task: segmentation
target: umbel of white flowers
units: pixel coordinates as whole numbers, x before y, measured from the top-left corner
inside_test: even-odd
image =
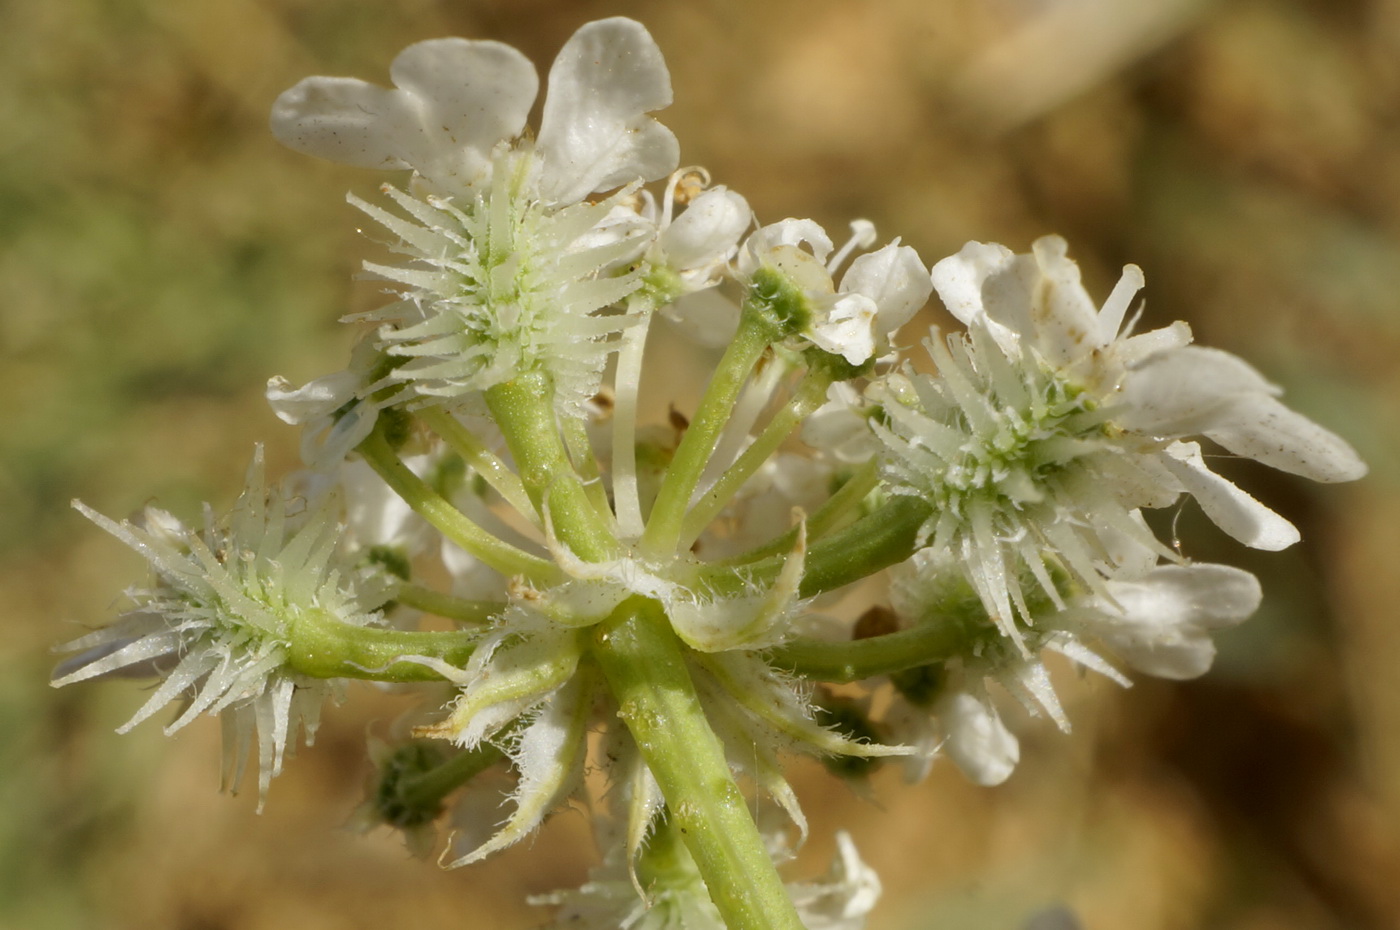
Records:
[[[420,685],[426,706],[373,751],[377,785],[357,820],[403,828],[415,850],[432,847],[439,820],[455,824],[443,861],[465,865],[522,839],[562,805],[588,798],[604,858],[583,887],[538,898],[560,908],[559,926],[754,930],[801,926],[859,930],[879,897],[879,882],[844,832],[828,878],[785,884],[774,871],[808,827],[781,761],[793,749],[820,756],[847,778],[894,754],[920,779],[941,752],[981,785],[1009,778],[1021,749],[997,707],[997,689],[1068,729],[1045,659],[1051,652],[1126,685],[1124,669],[1177,680],[1206,673],[1215,654],[1212,632],[1250,617],[1263,597],[1255,577],[1228,565],[1195,563],[1157,538],[1141,514],[1191,496],[1228,535],[1253,548],[1281,549],[1299,538],[1292,524],[1207,467],[1201,442],[1316,481],[1352,481],[1366,469],[1346,442],[1281,404],[1278,389],[1234,355],[1193,345],[1186,323],[1137,333],[1133,303],[1144,276],[1131,265],[1101,307],[1085,291],[1063,240],[1046,236],[1026,254],[975,242],[931,268],[898,239],[876,249],[873,225],[858,219],[842,247],[809,218],[758,225],[744,197],[680,162],[675,135],[649,115],[671,103],[670,75],[643,26],[619,17],[582,26],[555,59],[537,131],[526,126],[539,84],[532,63],[500,42],[442,38],[410,45],[392,63],[389,88],[350,78],[310,77],[277,98],[271,129],[291,149],[355,166],[410,173],[381,206],[351,195],[350,202],[388,232],[395,259],[365,264],[392,299],[351,321],[369,324],[344,369],[298,387],[274,377],[266,394],[280,419],[301,426],[307,471],[269,488],[259,453],[233,512],[192,529],[159,509],[122,523],[79,509],[150,562],[154,577],[115,624],[74,641],[54,685],[123,674],[161,680],[127,728],[180,701],[171,732],[207,712],[225,721],[230,786],[257,745],[261,799],[299,727],[311,739],[323,704],[351,677]],[[724,347],[693,415],[641,424],[643,397],[671,376],[645,366],[656,316],[692,351]],[[817,613],[821,596],[887,571],[886,602],[862,617]],[[916,365],[897,335],[935,292],[964,328],[928,334]],[[755,824],[735,775],[771,799],[784,824]],[[590,797],[589,768],[607,775],[605,797]]]

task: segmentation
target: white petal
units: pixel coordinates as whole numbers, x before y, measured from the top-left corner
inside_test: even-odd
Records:
[[[1201,563],[1186,565],[1164,565],[1155,568],[1138,582],[1109,582],[1109,587],[1119,605],[1128,613],[1151,618],[1159,625],[1170,624],[1179,625],[1190,624],[1215,629],[1236,625],[1249,617],[1258,609],[1262,599],[1262,590],[1257,578],[1247,571],[1222,564]]]
[[[386,89],[357,79],[318,76],[306,78],[281,94],[274,103],[270,119],[270,129],[277,140],[296,151],[335,162],[360,167],[380,169],[404,169],[412,166],[404,157],[405,141],[421,136],[422,130],[415,102],[399,91]]]
[[[878,308],[875,329],[879,337],[887,336],[905,323],[927,302],[934,286],[917,253],[913,248],[892,243],[876,251],[856,257],[841,280],[841,291],[860,293],[873,299]]]
[[[833,245],[829,237],[818,223],[809,219],[788,218],[778,222],[760,227],[749,236],[741,250],[738,259],[739,270],[746,275],[751,275],[757,268],[766,263],[773,263],[775,254],[780,255],[787,251],[800,251],[799,246],[805,242],[811,248],[811,256],[825,274],[825,261],[832,251]]]
[[[538,78],[533,64],[514,48],[492,40],[474,41],[458,38],[444,38],[415,43],[402,51],[393,62],[390,73],[395,85],[418,100],[423,132],[416,143],[405,147],[412,155],[414,167],[438,181],[440,170],[467,171],[466,183],[487,166],[489,153],[497,142],[520,135],[538,90]]]
[[[1247,572],[1224,565],[1202,564],[1183,566],[1163,566],[1152,570],[1140,581],[1108,583],[1117,607],[1104,605],[1097,628],[1098,637],[1137,670],[1158,677],[1179,680],[1196,678],[1208,671],[1216,652],[1208,631],[1237,624],[1255,613],[1263,596],[1257,579]]]
[[[988,278],[1008,268],[1014,259],[1013,252],[998,244],[986,244],[973,241],[968,243],[956,254],[940,260],[931,270],[931,283],[948,310],[960,321],[969,325],[987,312],[983,299],[983,286]]]
[[[1233,421],[1229,409],[1252,395],[1265,396],[1277,394],[1279,390],[1244,361],[1227,352],[1198,346],[1185,346],[1153,355],[1129,372],[1125,378],[1114,420],[1124,428],[1164,438],[1178,438],[1202,433]]]
[[[1119,362],[1129,368],[1137,366],[1151,356],[1188,345],[1192,342],[1193,336],[1189,325],[1183,321],[1176,321],[1168,326],[1120,339],[1114,344],[1113,350]]]
[[[1300,537],[1296,527],[1224,478],[1210,471],[1204,462],[1198,445],[1194,443],[1173,443],[1158,460],[1173,473],[1186,489],[1198,502],[1208,517],[1230,536],[1250,547],[1270,551],[1281,550],[1297,542]]]
[[[542,198],[557,203],[577,202],[591,192],[617,187],[637,179],[648,181],[668,175],[679,163],[678,142],[668,129],[643,114],[668,106],[672,100],[669,74],[658,46],[642,24],[619,16],[586,24],[575,33],[559,53],[550,72],[537,149],[546,163],[540,186]]]
[[[717,186],[704,192],[689,204],[682,214],[660,234],[660,244],[670,266],[677,271],[698,268],[727,259],[737,247],[737,242],[752,221],[752,213],[746,200],[740,194]]]
[[[312,418],[329,414],[341,406],[352,397],[361,380],[354,372],[341,371],[314,380],[299,388],[293,389],[288,381],[278,375],[268,380],[266,391],[267,400],[277,417],[286,423],[294,425],[305,423]]]
[[[1215,644],[1207,632],[1195,627],[1181,627],[1163,631],[1154,631],[1147,635],[1137,634],[1126,628],[1102,637],[1113,651],[1137,671],[1155,677],[1171,680],[1190,680],[1204,675],[1212,665],[1216,654]]]
[[[1246,397],[1232,407],[1227,421],[1214,428],[1205,430],[1205,435],[1232,452],[1253,459],[1271,467],[1322,482],[1338,482],[1355,480],[1367,474],[1367,466],[1343,439],[1270,396],[1257,394]]]
[[[805,926],[825,930],[863,930],[866,918],[881,896],[882,888],[878,875],[862,861],[849,834],[843,830],[836,833],[837,855],[826,877],[818,882],[789,884],[788,891]]]
[[[274,137],[295,150],[337,162],[363,167],[387,169],[412,168],[440,183],[450,177],[468,185],[487,169],[490,150],[498,141],[519,135],[539,86],[532,63],[514,49],[497,42],[446,38],[412,44],[397,56],[390,70],[396,89],[387,89],[352,78],[310,77],[282,94],[273,105],[270,123]]]
[[[394,493],[368,464],[361,460],[342,462],[339,473],[339,482],[344,491],[346,528],[352,533],[355,541],[361,547],[381,546],[399,548],[406,553],[413,553],[420,549],[428,533],[428,525],[398,494]],[[414,474],[423,477],[433,465],[432,457],[425,455],[406,457],[404,462]]]
[[[851,365],[860,365],[870,358],[874,351],[874,326],[878,308],[874,301],[860,294],[847,294],[838,298],[825,319],[815,322],[810,332],[806,334],[813,343],[829,353],[842,355]]]
[[[801,437],[804,443],[831,455],[841,462],[851,464],[865,463],[881,450],[882,445],[870,427],[868,418],[860,413],[864,406],[858,393],[847,382],[838,382],[828,387],[828,401],[808,418],[802,426]]]
[[[345,459],[372,431],[377,421],[378,407],[365,401],[354,405],[335,421],[327,432],[321,445],[316,447],[316,433],[314,429],[304,434],[302,440],[302,458],[308,465],[318,468],[328,467]]]
[[[1036,241],[1032,247],[1042,278],[1035,290],[1035,300],[1031,311],[1036,334],[1036,346],[1052,364],[1063,367],[1109,341],[1100,339],[1100,323],[1098,310],[1081,283],[1080,271],[1076,263],[1068,258],[1066,242],[1060,236],[1047,236]]]
[[[996,712],[986,701],[966,692],[958,691],[939,700],[935,711],[946,735],[945,750],[954,763],[976,784],[990,786],[1001,784],[1010,776],[1019,760],[1019,743],[1005,726]]]

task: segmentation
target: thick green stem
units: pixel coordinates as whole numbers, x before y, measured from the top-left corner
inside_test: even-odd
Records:
[[[943,661],[963,652],[967,642],[966,634],[957,623],[926,622],[910,629],[849,642],[836,642],[794,639],[773,650],[769,658],[774,666],[791,671],[805,679],[841,683],[851,682],[879,675],[887,675]]]
[[[511,381],[499,384],[485,391],[487,403],[514,457],[526,490],[539,513],[547,513],[555,537],[581,559],[602,562],[616,554],[616,544],[605,517],[596,510],[582,480],[572,465],[560,435],[553,407],[553,390],[546,375],[537,372],[523,374]]]
[[[440,660],[456,667],[464,667],[474,650],[476,637],[473,633],[454,631],[413,631],[349,625],[315,612],[299,616],[291,626],[288,650],[288,665],[299,673],[318,678],[355,678],[389,682],[441,681],[442,676],[423,664],[402,660],[407,656],[422,656]]]
[[[674,554],[682,530],[682,523],[687,507],[743,386],[754,366],[775,335],[771,322],[760,313],[745,311],[734,339],[726,349],[664,476],[641,541],[642,552],[659,557]]]
[[[707,722],[685,662],[683,650],[661,609],[654,603],[635,598],[622,606],[597,632],[592,650],[618,702],[619,712],[666,799],[673,822],[681,834],[729,930],[800,930],[802,925],[778,875],[741,792],[730,773],[723,746]]]
[[[895,496],[865,517],[816,543],[808,552],[799,596],[812,597],[872,575],[913,555],[919,531],[932,512],[931,506],[921,499],[907,496]]]
[[[558,578],[559,572],[556,566],[543,559],[520,550],[483,529],[454,507],[404,464],[380,432],[376,429],[357,449],[380,476],[412,509],[459,546],[492,568],[508,576],[522,575],[534,582],[546,584]]]

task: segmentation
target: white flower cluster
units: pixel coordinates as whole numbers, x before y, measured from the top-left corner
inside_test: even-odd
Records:
[[[985,642],[974,657],[949,663],[948,679],[932,702],[933,730],[915,740],[926,747],[944,738],[949,755],[978,782],[991,785],[1007,778],[1017,759],[1017,745],[989,700],[983,682],[994,679],[1068,729],[1038,652],[1048,649],[1128,683],[1089,646],[1096,645],[1143,673],[1180,680],[1205,673],[1215,653],[1208,631],[1243,621],[1258,607],[1262,593],[1253,575],[1227,566],[1191,564],[1153,535],[1139,511],[1169,506],[1188,493],[1220,528],[1247,546],[1277,551],[1298,541],[1294,526],[1208,467],[1196,437],[1205,437],[1237,455],[1322,482],[1361,478],[1366,467],[1343,440],[1277,401],[1279,390],[1233,354],[1194,346],[1186,323],[1134,335],[1127,314],[1144,276],[1130,265],[1101,309],[1087,295],[1062,239],[1047,236],[1027,256],[975,242],[934,266],[931,277],[942,301],[968,329],[944,339],[936,330],[925,343],[938,372],[927,376],[908,368],[875,381],[866,392],[879,411],[869,419],[884,448],[891,493],[918,496],[936,505],[918,537],[926,547],[897,572],[895,608],[908,622],[957,607],[942,578],[963,578],[1009,648]]]
[[[140,524],[114,522],[77,503],[83,514],[148,559],[155,574],[154,586],[127,592],[135,604],[117,623],[68,643],[63,650],[77,653],[54,674],[55,687],[112,674],[161,675],[163,682],[119,732],[127,731],[175,701],[184,702],[180,714],[165,730],[171,734],[202,714],[220,715],[225,725],[225,786],[237,788],[256,732],[260,769],[260,803],[282,766],[288,739],[300,728],[312,742],[324,702],[338,693],[338,681],[300,673],[292,649],[295,627],[333,622],[358,627],[377,624],[389,589],[376,579],[359,579],[338,545],[344,527],[337,522],[340,498],[330,493],[311,506],[265,485],[261,449],[249,469],[247,485],[232,512],[220,521],[207,514],[202,531],[191,530],[165,511],[147,507]]]
[[[784,752],[807,751],[845,772],[900,754],[919,778],[940,750],[981,785],[1003,782],[1018,763],[1019,745],[994,705],[993,684],[1067,728],[1044,658],[1052,652],[1127,685],[1122,668],[1175,680],[1204,674],[1215,656],[1212,632],[1247,619],[1262,599],[1255,577],[1231,566],[1195,563],[1158,539],[1141,512],[1192,497],[1225,533],[1256,549],[1283,549],[1299,537],[1287,521],[1209,468],[1200,442],[1318,482],[1355,480],[1366,468],[1343,440],[1281,404],[1278,389],[1234,355],[1193,345],[1186,323],[1135,333],[1142,272],[1130,265],[1102,307],[1089,298],[1062,239],[1044,237],[1025,255],[975,242],[930,268],[898,238],[877,249],[873,225],[859,219],[842,247],[809,218],[758,225],[744,197],[680,162],[676,137],[649,114],[671,103],[670,74],[642,25],[615,17],[581,27],[555,59],[537,131],[526,125],[540,83],[529,60],[500,42],[441,39],[412,44],[393,61],[391,89],[348,78],[308,77],[276,100],[271,129],[290,148],[337,162],[411,173],[381,204],[349,199],[388,233],[398,260],[365,264],[393,295],[388,305],[353,319],[371,324],[344,369],[298,388],[273,378],[266,395],[281,419],[302,426],[306,472],[292,490],[268,492],[259,456],[234,512],[195,531],[155,509],[138,525],[84,513],[151,561],[157,578],[116,625],[76,641],[55,685],[128,672],[163,679],[127,728],[182,699],[172,731],[205,712],[226,720],[234,782],[257,735],[264,795],[298,724],[311,737],[322,705],[347,677],[423,685],[429,704],[397,746],[375,750],[383,769],[364,818],[405,828],[422,848],[452,795],[492,767],[509,771],[508,814],[482,813],[467,790],[447,864],[467,864],[523,839],[559,807],[588,792],[590,767],[609,777],[603,864],[583,888],[540,899],[561,907],[559,926],[658,928],[805,926],[859,930],[879,895],[879,883],[843,833],[831,876],[809,885],[764,878],[788,853],[788,833],[755,826],[733,776],[772,798],[800,840],[808,825],[781,765]],[[693,415],[640,425],[645,352],[654,316],[675,322],[681,340],[724,351]],[[829,592],[888,569],[888,601],[861,619],[815,614]],[[935,291],[964,329],[929,334],[917,364],[897,337]],[[833,698],[819,683],[863,681],[861,696]],[[699,810],[728,826],[696,830]],[[694,772],[714,797],[694,798]]]
[[[703,169],[679,171],[676,137],[647,113],[671,103],[670,79],[658,48],[639,23],[617,18],[587,24],[568,41],[553,64],[538,135],[524,132],[538,82],[532,65],[514,49],[492,41],[430,40],[406,48],[391,66],[392,90],[349,78],[309,77],[278,98],[270,121],[275,137],[298,151],[356,166],[413,170],[410,191],[384,187],[401,216],[351,196],[350,201],[395,236],[405,264],[366,263],[366,270],[396,287],[402,298],[363,318],[381,324],[373,345],[350,370],[295,389],[277,377],[269,385],[269,399],[285,422],[306,424],[318,434],[335,425],[325,459],[337,460],[367,435],[384,400],[399,385],[417,396],[469,403],[485,389],[533,370],[548,373],[562,416],[578,416],[599,387],[604,367],[623,333],[658,306],[712,345],[732,334],[738,310],[721,299],[681,300],[718,285],[737,254],[737,279],[747,282],[774,272],[796,290],[792,335],[858,365],[887,348],[886,336],[925,303],[931,287],[914,250],[894,244],[855,259],[837,289],[830,274],[855,248],[874,241],[870,225],[833,257],[830,237],[812,220],[786,220],[744,236],[754,221],[744,198],[721,187],[705,189]],[[672,175],[661,209],[639,184]],[[617,189],[596,203],[583,201],[592,193]]]

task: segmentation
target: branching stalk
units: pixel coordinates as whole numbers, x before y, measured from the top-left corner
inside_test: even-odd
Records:
[[[592,648],[617,700],[620,714],[662,790],[672,816],[729,930],[799,930],[802,926],[739,789],[732,778],[721,742],[708,725],[685,662],[681,645],[657,604],[635,598],[623,604],[609,621],[600,626]]]

